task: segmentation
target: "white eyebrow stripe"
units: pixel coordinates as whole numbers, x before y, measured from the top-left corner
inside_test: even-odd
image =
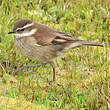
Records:
[[[33,35],[37,30],[38,29],[34,29],[29,32],[25,33],[18,34],[18,33],[13,34],[17,37],[15,38],[20,38]]]
[[[34,23],[30,23],[32,24],[28,24],[23,27],[16,29],[18,30],[19,29],[23,29],[28,27],[32,27],[30,26],[34,25]]]
[[[30,27],[31,26],[35,24],[33,23],[29,24],[28,24],[23,27],[24,28]]]

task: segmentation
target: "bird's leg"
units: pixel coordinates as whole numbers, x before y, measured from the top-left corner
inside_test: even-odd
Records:
[[[55,81],[55,64],[52,60],[51,62],[48,63],[52,66],[53,70],[53,81]]]
[[[41,64],[32,65],[24,66],[22,67],[17,70],[16,72],[18,72],[31,67],[38,67],[46,65],[48,63],[43,63]]]
[[[38,67],[46,65],[48,63],[42,63],[40,64],[32,65],[24,66],[20,68],[16,71],[16,73],[25,69],[32,67]],[[55,81],[55,63],[53,61],[49,61],[51,62],[47,62],[52,66],[53,70],[53,81]]]

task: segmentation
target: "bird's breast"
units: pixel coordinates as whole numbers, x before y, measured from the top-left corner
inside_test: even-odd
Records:
[[[16,39],[15,37],[15,42],[16,46],[21,52],[23,55],[24,56],[25,56],[31,59],[43,62],[46,62],[55,58],[56,56],[57,58],[57,51],[52,45],[48,46],[42,46],[34,43],[34,39],[32,40],[33,39],[29,40],[28,38],[28,40],[23,38],[21,39]]]
[[[22,38],[16,39],[15,37],[15,42],[16,46],[21,52],[24,56],[29,57],[33,56],[32,55],[32,50],[33,50],[32,46],[28,44],[29,43],[25,41],[27,40]]]

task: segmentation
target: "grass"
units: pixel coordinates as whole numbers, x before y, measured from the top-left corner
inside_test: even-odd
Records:
[[[1,40],[0,45],[0,92],[1,100],[7,100],[7,96],[11,101],[12,99],[19,100],[24,100],[30,103],[30,102],[36,105],[43,106],[48,109],[52,110],[56,110],[60,109],[65,110],[106,110],[110,109],[110,1],[108,0],[63,0],[22,0],[24,1],[16,0],[16,2],[13,0],[6,0],[2,1],[0,0],[0,36]],[[75,49],[68,52],[63,57],[56,60],[57,67],[56,68],[57,73],[56,78],[56,83],[48,84],[47,77],[50,81],[52,78],[52,69],[49,64],[44,67],[32,68],[34,70],[38,72],[34,73],[30,72],[27,70],[22,71],[24,72],[19,72],[16,76],[14,73],[16,69],[23,65],[27,65],[39,63],[35,61],[31,61],[28,59],[24,58],[16,48],[14,44],[14,36],[6,34],[12,29],[12,27],[15,21],[21,18],[26,18],[48,26],[54,29],[68,33],[80,39],[90,41],[99,42],[105,44],[105,48],[97,47],[84,47]],[[1,104],[2,110],[10,110],[10,109],[7,103],[7,108]],[[36,108],[34,107],[28,110],[36,110]],[[20,109],[19,107],[15,110]],[[14,105],[17,107],[19,105]],[[9,106],[13,106],[13,104]]]

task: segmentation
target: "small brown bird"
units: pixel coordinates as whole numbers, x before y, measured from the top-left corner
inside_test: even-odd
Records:
[[[25,66],[19,69],[19,71],[24,69],[27,68],[31,67],[44,65],[48,63],[50,63],[52,65],[53,69],[53,80],[55,80],[55,66],[53,62],[53,60],[59,56],[60,56],[66,52],[67,52],[72,49],[81,46],[99,46],[103,47],[103,44],[98,43],[94,42],[89,42],[81,40],[78,39],[70,35],[66,34],[62,32],[51,29],[46,26],[39,24],[27,19],[19,19],[15,24],[13,30],[8,33],[9,34],[14,34],[15,43],[17,47],[21,52],[23,55],[29,58],[34,60],[42,62],[41,63],[41,64]]]

